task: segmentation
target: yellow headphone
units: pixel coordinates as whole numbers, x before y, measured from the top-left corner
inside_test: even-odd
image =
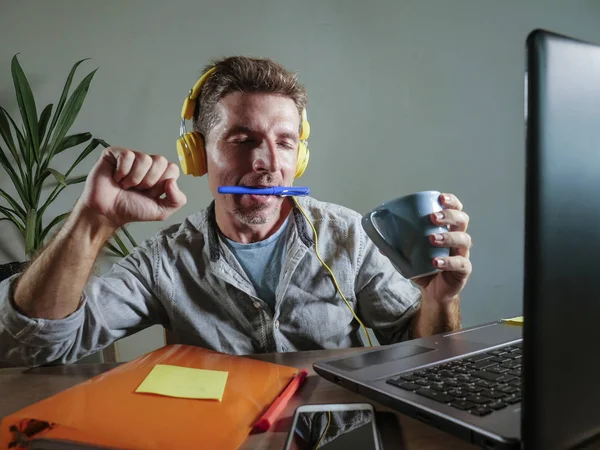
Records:
[[[195,131],[187,132],[185,125],[185,120],[191,120],[195,109],[197,100],[200,94],[202,87],[207,80],[215,71],[217,67],[212,67],[202,76],[190,91],[183,104],[181,115],[180,136],[177,140],[177,151],[180,163],[183,173],[187,175],[202,176],[207,173],[207,161],[203,138],[201,134]],[[300,178],[306,169],[309,159],[309,150],[306,143],[310,133],[310,125],[307,119],[306,110],[302,110],[302,121],[298,151],[297,167],[296,171],[295,178]]]

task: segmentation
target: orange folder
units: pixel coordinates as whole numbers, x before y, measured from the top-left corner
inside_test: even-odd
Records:
[[[154,351],[5,417],[0,425],[0,449],[37,447],[42,440],[62,440],[120,449],[182,449],[195,448],[218,449],[236,449],[242,444],[261,415],[292,380],[298,369],[242,357],[223,354],[193,346],[171,345]],[[222,401],[177,398],[134,392],[156,364],[164,364],[229,372]]]

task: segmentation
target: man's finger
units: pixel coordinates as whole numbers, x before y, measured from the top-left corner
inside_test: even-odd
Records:
[[[176,164],[172,163],[168,163],[166,168],[159,179],[154,186],[149,189],[146,193],[152,198],[158,198],[165,193],[166,185],[166,180],[171,179],[177,180],[180,174],[179,168]]]
[[[463,231],[463,232],[467,230],[470,218],[464,211],[462,211],[451,209],[448,209],[431,214],[431,219],[433,223],[442,226],[450,226],[450,231]]]
[[[120,183],[124,178],[128,176],[133,166],[135,159],[135,152],[128,149],[117,147],[108,147],[105,151],[106,156],[115,162],[115,169],[113,175],[114,182]]]
[[[168,166],[168,161],[164,156],[156,155],[151,156],[152,160],[152,164],[145,176],[143,180],[136,186],[137,189],[144,190],[149,189],[155,186],[162,177]]]
[[[463,205],[460,201],[456,196],[452,194],[445,193],[440,195],[440,200],[443,207],[452,209],[461,210],[463,209]]]
[[[187,199],[185,195],[179,188],[175,179],[167,179],[165,185],[165,198],[160,198],[156,201],[167,211],[169,215],[187,203]]]
[[[124,189],[129,189],[133,187],[137,187],[142,181],[145,177],[153,162],[152,158],[148,155],[140,152],[135,152],[135,160],[131,169],[128,175],[120,182],[120,186]]]
[[[430,235],[430,241],[435,245],[440,247],[457,248],[470,249],[472,244],[472,240],[470,235],[464,232],[455,231],[457,232],[438,233]]]
[[[444,271],[448,271],[455,272],[465,275],[469,275],[472,271],[472,266],[471,261],[467,258],[463,256],[450,256],[452,257],[440,258],[434,258],[434,266]]]

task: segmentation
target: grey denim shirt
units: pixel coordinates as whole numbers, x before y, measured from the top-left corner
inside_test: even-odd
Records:
[[[298,208],[294,207],[292,216],[294,224],[286,242],[287,253],[277,288],[274,310],[256,295],[256,291],[238,262],[223,241],[217,229],[213,202],[209,207],[162,231],[146,241],[101,276],[91,276],[84,290],[81,304],[77,311],[62,320],[29,318],[16,311],[12,297],[16,275],[0,283],[0,360],[31,366],[53,363],[71,363],[151,325],[160,324],[169,329],[180,343],[199,346],[230,354],[242,354],[340,348],[363,345],[358,324],[346,304],[337,292],[330,276],[316,256],[313,232]],[[308,198],[298,198],[301,205],[317,230],[319,254],[333,271],[342,291],[365,326],[372,328],[381,344],[408,339],[410,321],[420,305],[420,290],[396,271],[387,258],[380,253],[362,229],[360,214],[345,207]]]

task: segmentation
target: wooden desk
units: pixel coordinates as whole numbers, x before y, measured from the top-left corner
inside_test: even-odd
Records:
[[[309,377],[284,411],[273,429],[265,433],[251,435],[240,449],[249,450],[282,449],[290,427],[295,408],[302,404],[327,403],[368,402],[374,404],[377,410],[390,410],[385,407],[327,381],[316,375],[312,369],[312,363],[318,359],[359,351],[359,349],[331,350],[288,353],[254,355],[250,356],[257,359],[300,368],[306,367],[309,371]],[[31,369],[16,368],[0,369],[0,418],[42,399],[50,396],[94,376],[116,367],[119,363],[106,363],[104,364],[79,364]],[[398,413],[404,441],[396,447],[403,450],[475,450],[477,447]]]

